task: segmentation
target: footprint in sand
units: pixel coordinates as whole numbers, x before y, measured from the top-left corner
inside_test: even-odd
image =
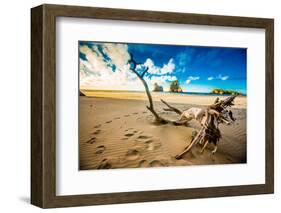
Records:
[[[161,147],[162,146],[161,142],[157,140],[156,142],[152,137],[143,135],[141,135],[135,140],[138,142],[146,144],[146,150],[151,151],[155,150]]]
[[[124,136],[129,137],[131,137],[135,134],[133,133],[126,133]]]
[[[91,144],[92,144],[96,142],[96,137],[93,137],[89,140],[85,142]]]
[[[152,137],[143,135],[141,135],[137,137],[136,140],[137,142],[148,143],[152,142]]]
[[[101,127],[101,124],[97,124],[99,125],[94,126],[94,128],[98,128]]]
[[[148,139],[142,140],[138,140],[136,141],[142,142],[148,144],[154,141],[152,140],[154,139],[150,138]]]
[[[148,161],[146,160],[142,160],[138,163],[138,167],[148,167]]]
[[[128,115],[124,115],[124,117],[129,117],[131,115],[126,114]]]
[[[140,154],[138,150],[134,149],[129,149],[131,150],[128,150],[125,156],[126,160],[135,160],[139,158]]]
[[[111,123],[113,121],[111,120],[107,121],[104,123]]]
[[[102,146],[98,146],[95,151],[95,154],[102,154],[105,150],[105,146],[101,145]]]
[[[126,137],[124,138],[120,139],[122,140],[128,140],[130,138]]]
[[[115,117],[114,120],[116,120],[120,119],[120,117]]]
[[[102,130],[98,129],[91,134],[96,135],[100,133],[101,131]]]
[[[139,113],[137,112],[132,113],[135,115]]]
[[[161,160],[154,160],[150,162],[149,165],[151,167],[161,167],[165,166],[165,163],[160,161]]]
[[[139,131],[132,128],[128,128],[130,129],[126,129],[125,132],[124,136],[128,138],[129,137],[131,137],[135,135],[135,134]]]
[[[104,159],[98,164],[97,169],[108,169],[112,168],[112,165],[109,163],[107,159]]]
[[[142,140],[151,139],[153,137],[144,135],[140,135],[136,138]]]
[[[137,137],[139,138],[137,139],[146,139],[151,138],[151,137],[143,135],[141,135]]]
[[[152,151],[160,148],[161,147],[161,143],[160,142],[156,143],[158,142],[149,141],[151,142],[146,142],[147,146],[147,150],[150,151]]]

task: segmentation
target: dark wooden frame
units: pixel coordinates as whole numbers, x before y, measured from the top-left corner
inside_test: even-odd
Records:
[[[90,205],[122,203],[155,201],[228,196],[274,193],[274,19],[240,17],[175,13],[103,8],[84,7],[57,5],[42,5],[31,9],[31,119],[31,203],[37,206],[44,208]],[[153,191],[131,192],[98,194],[82,195],[56,196],[56,189],[56,107],[56,43],[55,39],[56,35],[56,17],[69,17],[137,21],[203,25],[257,28],[265,29],[266,38],[266,122],[266,135],[265,139],[266,143],[266,173],[266,184],[239,186],[228,186],[188,189],[177,189]]]

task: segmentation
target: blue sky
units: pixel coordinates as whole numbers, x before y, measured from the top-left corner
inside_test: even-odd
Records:
[[[136,61],[141,64],[137,69],[141,72],[145,66],[149,68],[145,78],[152,90],[154,83],[157,83],[164,87],[164,90],[168,91],[171,80],[178,80],[184,92],[209,92],[215,88],[227,89],[241,92],[246,94],[246,58],[247,50],[243,48],[208,47],[192,46],[161,45],[141,44],[127,44],[109,43],[87,42],[79,42],[80,74],[80,84],[82,88],[130,90],[143,90],[143,87],[134,74],[130,72],[130,67],[127,63],[130,58],[129,53],[132,53]]]

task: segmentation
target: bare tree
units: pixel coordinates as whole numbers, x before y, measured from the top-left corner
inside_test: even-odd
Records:
[[[133,54],[130,53],[130,60],[128,61],[128,65],[129,63],[131,67],[130,68],[132,72],[136,74],[139,79],[140,79],[144,86],[149,102],[149,106],[146,106],[149,111],[153,114],[155,118],[155,122],[162,124],[172,123],[176,122],[174,121],[168,120],[162,117],[155,111],[153,102],[152,97],[150,93],[149,88],[146,81],[144,80],[144,76],[147,72],[149,68],[147,67],[145,67],[141,74],[136,70],[137,66],[142,64],[136,62],[133,57]],[[166,104],[163,100],[162,102]]]

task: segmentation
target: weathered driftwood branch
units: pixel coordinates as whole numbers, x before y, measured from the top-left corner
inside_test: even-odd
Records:
[[[129,63],[131,67],[131,71],[134,72],[141,81],[143,83],[149,102],[149,106],[146,106],[149,111],[154,115],[156,122],[165,124],[169,122],[165,120],[165,119],[158,115],[158,114],[154,109],[154,107],[152,97],[150,93],[149,88],[145,80],[144,81],[144,76],[147,71],[148,71],[148,67],[146,67],[144,71],[141,74],[137,71],[136,70],[137,65],[140,65],[134,59],[132,54],[130,54],[130,60],[128,61],[128,65]]]
[[[202,126],[198,133],[197,133],[196,137],[194,137],[188,146],[184,149],[182,153],[178,154],[175,159],[180,159],[183,155],[187,153],[198,143],[203,144],[201,151],[202,154],[209,143],[211,143],[215,145],[215,147],[212,152],[214,154],[217,150],[217,145],[219,141],[221,138],[221,134],[219,129],[219,125],[220,123],[229,124],[233,121],[235,120],[231,111],[226,108],[233,106],[233,102],[237,95],[233,95],[223,100],[216,99],[214,103],[207,108],[201,120],[201,124]]]
[[[166,102],[164,100],[160,99],[162,103],[163,103],[169,108],[163,108],[164,111],[173,111],[180,115],[183,113],[182,111],[170,105]]]
[[[184,154],[190,151],[190,149],[200,141],[201,141],[203,137],[202,136],[203,130],[204,132],[204,127],[202,127],[199,131],[196,136],[191,142],[184,150],[184,151],[176,156],[176,159],[180,159]]]

